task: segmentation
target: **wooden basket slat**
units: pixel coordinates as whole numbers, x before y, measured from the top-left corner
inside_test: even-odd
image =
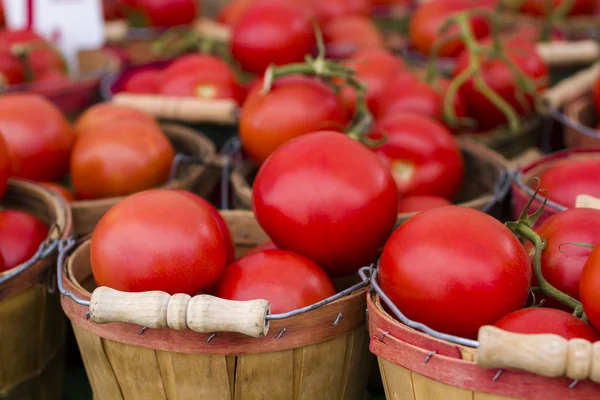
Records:
[[[595,128],[598,122],[598,117],[596,113],[592,98],[590,96],[586,96],[566,105],[564,111],[566,116],[582,124],[591,128]],[[565,145],[569,148],[596,148],[600,147],[600,138],[590,137],[580,132],[576,129],[565,124],[563,132]]]

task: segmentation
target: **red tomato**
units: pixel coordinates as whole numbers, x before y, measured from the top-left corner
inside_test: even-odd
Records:
[[[231,27],[235,26],[239,20],[254,1],[255,0],[231,0],[222,6],[219,11],[216,17],[216,21],[222,24],[227,25]]]
[[[380,247],[392,231],[397,215],[398,195],[392,176],[374,153],[360,143],[338,132],[322,131],[303,136],[290,141],[275,151],[260,168],[254,182],[252,194],[253,209],[259,223],[278,248],[294,251],[309,258],[325,269],[330,276],[348,276],[374,260]]]
[[[271,64],[280,65],[303,61],[305,55],[311,53],[315,43],[315,39],[311,22],[308,15],[299,6],[275,0],[259,0],[249,6],[233,29],[231,43],[231,53],[245,71],[260,74]]]
[[[409,196],[422,195],[443,197],[451,200],[457,193],[463,180],[464,166],[460,150],[451,133],[441,124],[426,117],[416,114],[403,113],[386,119],[377,123],[374,128],[374,132],[383,132],[387,135],[386,142],[374,151],[389,165],[401,196]]]
[[[593,91],[593,100],[596,112],[596,115],[600,115],[600,77],[599,75],[595,81],[592,91]]]
[[[504,315],[522,308],[528,296],[531,277],[531,270],[527,254],[520,242],[502,223],[482,212],[461,206],[447,206],[420,212],[399,227],[392,235],[385,246],[379,264],[380,285],[393,302],[407,317],[442,332],[473,339],[482,325],[492,324]]]
[[[196,0],[121,0],[120,10],[121,14],[126,16],[132,26],[139,27],[151,26],[154,27],[167,27],[188,24],[195,20],[196,16],[200,14],[199,5],[201,3]]]
[[[347,116],[338,98],[332,89],[326,84],[312,77],[298,76],[290,76],[276,81],[267,95],[262,93],[262,85],[257,85],[249,94],[244,103],[239,125],[239,135],[244,148],[257,165],[262,164],[273,151],[289,140],[299,136],[319,130],[327,129],[332,130],[342,130],[348,122]]]
[[[123,0],[102,0],[102,4],[104,20],[108,21],[120,19],[123,17],[119,9],[119,3]]]
[[[54,71],[67,72],[67,65],[65,60],[57,49],[56,49],[47,41],[33,31],[25,30],[8,30],[4,31],[0,31],[0,42],[9,46],[13,52],[19,46],[23,46],[26,51],[26,61],[33,74],[33,78],[49,71]]]
[[[155,94],[159,92],[160,71],[150,70],[145,70],[143,71],[137,72],[128,78],[124,84],[123,89],[125,92],[143,94]]]
[[[249,255],[268,250],[274,250],[278,249],[272,241],[270,241],[261,244],[255,247],[246,253],[245,256],[249,256]]]
[[[412,196],[400,199],[398,206],[398,213],[410,213],[423,211],[429,209],[451,205],[453,204],[446,199],[441,197],[431,196]]]
[[[71,180],[78,199],[94,199],[128,195],[139,191],[153,188],[163,184],[167,181],[174,156],[174,151],[170,142],[159,128],[141,121],[133,120],[123,120],[100,126],[79,138],[73,150],[71,158]]]
[[[356,15],[366,17],[371,17],[372,6],[369,0],[329,0],[325,1],[321,0],[311,0],[310,3],[312,5],[317,18],[321,23],[326,22],[334,18],[343,16]]]
[[[209,211],[217,223],[221,232],[226,250],[226,265],[228,265],[234,261],[235,261],[235,248],[231,234],[226,222],[217,209],[212,204],[201,197],[195,194],[185,190],[176,190],[176,191],[193,200]]]
[[[580,297],[585,313],[587,316],[589,321],[596,329],[600,329],[600,246],[595,245],[595,247],[590,254],[584,265],[581,276],[580,291]]]
[[[548,168],[540,174],[541,187],[547,190],[549,199],[568,208],[575,208],[576,197],[580,194],[585,194],[596,197],[600,197],[600,187],[598,184],[598,173],[600,173],[600,159],[566,159],[554,163]]]
[[[134,107],[116,104],[109,102],[102,102],[94,105],[86,110],[79,116],[74,125],[74,129],[75,133],[78,138],[87,133],[93,131],[98,128],[114,122],[118,122],[126,120],[133,120],[149,124],[158,128],[158,124],[154,118],[145,112]]]
[[[0,43],[0,83],[7,85],[11,85],[23,83],[25,79],[23,67],[19,59],[12,53],[8,44]]]
[[[33,94],[20,93],[18,94],[3,94],[0,98],[0,129],[9,149],[12,173],[13,177],[42,181],[50,181],[58,179],[67,173],[69,164],[69,157],[74,140],[74,136],[72,128],[57,106],[41,96]]]
[[[348,55],[353,53],[358,50],[384,48],[385,44],[384,37],[370,18],[358,15],[349,15],[332,19],[327,24],[323,26],[323,35],[325,42],[328,46],[327,53],[332,54]]]
[[[72,193],[65,187],[61,185],[54,182],[38,182],[38,183],[54,193],[59,195],[63,197],[65,201],[70,202],[76,201]]]
[[[125,198],[111,208],[100,220],[93,233],[90,254],[93,275],[98,285],[130,292],[161,290],[171,294],[182,293],[192,295],[215,284],[224,270],[226,258],[226,251],[222,234],[216,221],[210,211],[182,194],[169,190],[149,190]]]
[[[541,16],[548,14],[548,0],[526,0],[521,2],[519,11],[523,13]],[[566,15],[570,16],[575,15],[595,14],[598,2],[597,0],[574,0],[569,10]],[[550,10],[555,11],[561,4],[564,0],[551,0],[551,6]]]
[[[589,325],[580,319],[571,314],[564,311],[547,308],[529,308],[513,312],[503,317],[494,324],[497,327],[510,332],[525,334],[554,334],[563,337],[568,340],[578,338],[587,340],[593,343],[600,340],[600,335]]]
[[[457,34],[460,31],[456,25],[450,27],[446,33],[441,34],[440,29],[450,15],[476,6],[479,7],[489,8],[489,4],[476,0],[464,0],[460,1],[454,0],[434,0],[419,5],[412,16],[409,28],[409,36],[414,47],[419,51],[427,55],[431,54],[434,45],[442,36],[446,37]],[[464,48],[461,38],[458,38],[450,41],[443,45],[438,53],[438,57],[457,57]],[[477,16],[470,19],[471,30],[477,39],[487,37],[489,33],[489,22],[484,18]]]
[[[493,90],[512,106],[519,116],[524,117],[532,112],[534,100],[531,95],[525,95],[529,107],[524,107],[519,98],[516,88],[517,83],[515,75],[505,63],[496,59],[482,58],[482,75],[485,82]],[[510,60],[527,76],[540,84],[537,89],[541,92],[546,86],[549,74],[548,68],[537,53],[533,44],[517,37],[505,43],[505,51]],[[467,106],[469,116],[477,121],[479,130],[489,130],[506,123],[506,116],[476,89],[471,78],[460,90],[461,95]],[[468,67],[469,54],[465,51],[457,60],[454,71],[455,77]]]
[[[8,181],[11,176],[11,171],[10,156],[9,149],[5,140],[2,134],[0,132],[0,202],[5,194],[7,189]]]
[[[235,81],[235,76],[231,68],[227,63],[215,56],[206,54],[198,54],[194,53],[180,56],[162,72],[160,82],[164,83],[183,75],[194,73],[200,70],[204,71],[207,76],[212,76],[215,81]]]
[[[46,238],[48,234],[48,228],[44,223],[34,216],[22,211],[5,209],[0,211],[0,253],[3,255],[5,263],[5,269],[11,269],[25,262],[35,255],[38,250],[40,245]]]
[[[267,250],[244,257],[227,267],[216,288],[215,295],[220,298],[241,301],[264,299],[271,303],[271,312],[275,314],[287,312],[311,305],[334,295],[336,291],[330,279],[319,266],[307,258],[289,251],[279,250]]]
[[[6,266],[3,255],[0,252],[0,275],[3,272],[8,270],[8,268],[6,268]]]
[[[373,112],[377,109],[382,93],[389,83],[391,79],[398,75],[404,77],[403,79],[409,80],[416,79],[410,71],[407,71],[404,61],[385,49],[366,49],[356,53],[344,63],[346,67],[353,69],[355,73],[355,78],[366,87],[368,108]],[[356,100],[355,92],[353,88],[347,86],[342,89],[341,94],[344,103],[351,112],[354,112]]]

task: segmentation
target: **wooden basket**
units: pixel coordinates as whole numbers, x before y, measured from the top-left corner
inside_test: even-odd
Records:
[[[234,333],[197,333],[188,329],[179,331],[168,328],[147,330],[140,336],[140,326],[126,323],[97,324],[85,318],[88,307],[79,305],[64,296],[61,305],[71,321],[96,400],[143,399],[149,400],[220,399],[304,399],[319,400],[366,399],[365,387],[370,355],[367,350],[367,333],[365,327],[365,290],[363,289],[323,307],[288,319],[270,322],[270,328],[266,337],[256,338]],[[89,259],[90,241],[76,248],[66,263],[65,288],[81,298],[89,299],[94,286]],[[223,213],[232,233],[238,255],[245,253],[248,249],[269,240],[249,211],[223,211]]]
[[[52,255],[33,263],[28,269],[23,264],[0,274],[0,398],[7,400],[60,400],[62,395],[63,358],[65,338],[64,333],[65,326],[57,295],[48,292],[56,257]],[[8,208],[29,212],[51,226],[48,239],[63,239],[71,234],[71,213],[63,201],[39,185],[19,180],[10,180],[2,206]],[[11,277],[20,268],[24,269]]]
[[[595,130],[598,123],[598,117],[591,97],[585,96],[569,104],[565,105],[564,112],[566,117],[585,127]],[[596,136],[590,136],[588,130],[581,129],[576,126],[564,124],[564,141],[567,148],[600,148],[600,132],[595,131]]]
[[[192,191],[206,197],[211,193],[221,177],[219,170],[215,165],[218,161],[214,144],[207,138],[199,132],[181,125],[164,123],[160,125],[178,153],[194,156],[201,156],[209,165],[182,165],[179,169],[176,178],[171,182],[166,184],[163,188],[174,189],[184,189]],[[70,203],[73,216],[74,233],[81,236],[92,232],[98,221],[110,208],[125,197],[113,197],[102,199],[77,201]]]
[[[600,385],[587,380],[577,381],[571,389],[574,380],[565,378],[548,378],[522,371],[493,369],[482,368],[476,364],[476,349],[436,338],[411,328],[399,322],[387,313],[381,303],[378,295],[369,295],[367,300],[368,306],[370,342],[370,350],[377,356],[385,389],[387,400],[503,400],[515,399],[538,400],[590,400],[600,398]]]
[[[494,189],[496,184],[507,172],[509,168],[508,162],[502,155],[467,137],[458,137],[458,141],[464,158],[466,175],[459,193],[454,202],[463,206],[481,210],[494,200]],[[234,196],[233,203],[236,208],[251,209],[252,200],[252,191],[248,180],[254,176],[256,168],[249,160],[235,167],[231,175],[231,182]],[[398,215],[398,223],[402,223],[416,213],[404,213]]]

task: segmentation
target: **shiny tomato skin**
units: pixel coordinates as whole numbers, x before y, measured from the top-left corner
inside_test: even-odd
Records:
[[[517,82],[514,74],[505,63],[496,59],[492,60],[482,57],[482,76],[487,85],[512,106],[519,116],[524,117],[532,112],[534,100],[532,96],[528,94],[524,96],[527,102],[527,108],[521,103],[516,88]],[[542,91],[546,87],[549,74],[548,68],[535,49],[534,44],[519,38],[515,38],[505,43],[505,50],[510,60],[526,75],[538,83],[538,91]],[[486,131],[507,123],[505,115],[476,89],[471,78],[461,88],[460,93],[466,104],[469,116],[477,121],[479,130]],[[468,67],[469,56],[465,51],[456,61],[454,72],[455,77]]]
[[[209,202],[203,198],[195,194],[185,190],[177,190],[175,191],[193,200],[209,211],[217,223],[222,234],[227,256],[226,259],[226,265],[228,265],[234,261],[235,261],[235,248],[229,227],[224,219],[217,209]]]
[[[12,177],[40,181],[50,181],[58,179],[67,173],[69,165],[69,157],[75,137],[71,126],[58,107],[43,97],[33,94],[21,93],[17,94],[3,94],[0,98],[0,130],[9,149],[11,163]]]
[[[257,165],[262,164],[270,154],[287,141],[302,135],[319,130],[342,130],[348,122],[347,114],[334,91],[326,84],[312,77],[292,76],[275,82],[268,94],[263,94],[261,84],[254,87],[245,100],[240,119],[239,130],[240,139],[245,150]]]
[[[174,156],[174,150],[170,142],[159,128],[140,121],[132,120],[125,120],[101,126],[81,137],[74,147],[71,159],[71,180],[77,197],[81,199],[95,199],[127,195],[133,193],[162,185],[167,181]]]
[[[19,45],[23,45],[27,49],[25,60],[33,74],[33,78],[48,71],[58,71],[67,72],[67,65],[65,60],[57,49],[56,49],[46,40],[35,32],[24,29],[19,30],[6,30],[0,32],[0,43],[8,45],[13,50]]]
[[[38,250],[41,243],[46,239],[49,229],[43,222],[34,216],[23,211],[4,209],[0,211],[0,253],[3,255],[5,263],[5,269],[10,269],[25,262],[35,255]]]
[[[379,276],[381,288],[398,308],[409,318],[442,332],[468,338],[475,338],[481,325],[492,324],[504,315],[523,307],[528,297],[531,278],[531,271],[527,254],[520,242],[503,224],[485,213],[461,206],[448,206],[422,211],[400,226],[392,235],[385,246],[379,264]]]
[[[199,7],[199,2],[195,0],[122,0],[119,11],[129,19],[133,26],[140,27],[146,26],[159,27],[168,27],[188,24],[195,20],[195,19],[200,12]]]
[[[383,36],[374,23],[370,18],[358,15],[350,15],[346,16],[336,17],[323,26],[323,35],[325,43],[328,47],[326,53],[331,54],[349,55],[359,50],[368,49],[385,48],[385,41]]]
[[[221,231],[210,211],[202,207],[196,202],[181,194],[171,190],[150,190],[135,194],[124,199],[115,205],[101,218],[92,235],[90,257],[93,275],[98,285],[130,292],[161,290],[170,294],[181,293],[192,295],[215,284],[225,268],[226,252]]]
[[[268,250],[274,250],[278,249],[276,245],[271,241],[270,241],[258,245],[246,253],[245,256]]]
[[[540,16],[548,15],[548,0],[525,0],[521,5],[519,11],[522,13]],[[598,2],[595,0],[574,0],[566,16],[595,14]],[[551,10],[553,11],[557,9],[564,0],[552,0],[552,5]]]
[[[566,159],[554,163],[539,175],[542,188],[548,192],[548,198],[553,201],[568,208],[575,208],[576,197],[580,194],[585,194],[596,197],[600,197],[600,187],[597,180],[600,172],[600,159]]]
[[[594,244],[595,247],[590,254],[584,265],[581,276],[580,291],[580,298],[586,315],[593,328],[600,329],[600,246]]]
[[[233,29],[231,43],[231,52],[233,56],[247,72],[262,74],[270,64],[280,65],[303,61],[305,55],[311,53],[315,44],[313,29],[309,16],[303,9],[296,5],[282,2],[277,0],[259,0],[249,6]]]
[[[158,89],[160,77],[160,71],[150,70],[146,70],[137,72],[131,76],[127,79],[123,86],[123,91],[130,93],[145,94],[154,94],[158,93]]]
[[[553,334],[558,335],[568,340],[577,338],[587,340],[593,343],[600,340],[600,335],[589,325],[582,320],[567,312],[548,308],[529,308],[513,312],[503,317],[493,325],[497,327],[509,332],[525,334]]]
[[[180,75],[190,73],[199,70],[208,70],[215,79],[216,80],[234,80],[235,78],[231,68],[227,63],[215,56],[207,54],[201,54],[194,53],[180,56],[171,64],[161,72],[161,81],[165,82]]]
[[[84,111],[77,119],[73,127],[76,135],[79,138],[88,133],[103,125],[126,120],[134,120],[147,123],[158,128],[156,120],[149,114],[134,107],[123,105],[115,104],[111,102],[102,102],[94,105]]]
[[[411,196],[400,199],[398,206],[398,213],[407,213],[418,212],[433,208],[445,206],[452,205],[452,203],[446,199],[441,197],[433,196]]]
[[[12,173],[11,169],[10,156],[9,149],[1,131],[0,134],[0,202],[5,195],[8,184],[8,181]]]
[[[11,85],[23,83],[25,81],[25,77],[23,67],[18,58],[12,53],[8,44],[0,43],[0,83]]]
[[[266,250],[243,257],[226,268],[214,292],[215,296],[230,300],[244,301],[259,299],[265,299],[271,303],[271,313],[275,314],[292,311],[318,302],[334,295],[336,291],[331,281],[324,271],[316,264],[304,256],[289,251],[279,250]]]
[[[291,140],[275,151],[260,168],[253,185],[252,198],[253,209],[259,223],[278,248],[296,252],[313,260],[331,276],[336,277],[348,276],[374,260],[378,251],[392,231],[397,216],[398,194],[392,177],[388,170],[372,151],[362,144],[340,133],[331,131],[320,131]]]
[[[325,23],[335,18],[344,16],[355,15],[365,17],[371,17],[372,6],[369,0],[330,0],[326,1],[318,0],[310,0],[311,5],[313,6],[316,17],[321,23]]]
[[[384,132],[386,136],[386,142],[374,150],[389,167],[395,180],[400,196],[405,197],[419,195],[435,196],[451,199],[457,194],[463,179],[464,171],[464,164],[460,150],[450,131],[439,123],[427,117],[418,114],[402,113],[378,122],[374,127],[374,132]]]
[[[38,183],[54,193],[63,197],[65,201],[70,202],[68,203],[75,201],[75,199],[72,193],[65,187],[57,183],[53,182],[38,182]]]

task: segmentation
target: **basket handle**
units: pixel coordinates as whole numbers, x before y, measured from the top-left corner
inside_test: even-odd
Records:
[[[566,377],[576,380],[589,379],[600,384],[600,342],[592,343],[583,339],[574,339],[568,340],[557,335],[549,334],[519,334],[508,332],[493,326],[485,326],[479,329],[478,340],[479,344],[476,355],[476,363],[480,366],[486,368],[509,368],[522,370],[546,377]]]
[[[559,110],[564,105],[576,99],[589,92],[600,73],[600,61],[586,69],[578,72],[570,77],[561,81],[556,85],[544,92],[542,96],[542,109],[540,112],[547,114],[549,109]]]
[[[228,99],[217,99],[211,100],[189,97],[179,97],[160,95],[146,95],[127,93],[119,93],[112,96],[111,101],[116,104],[131,106],[142,110],[159,119],[180,120],[196,123],[202,122],[209,123],[214,123],[224,125],[233,125],[237,123],[237,115],[238,105],[234,100]]]
[[[538,53],[547,65],[552,66],[559,66],[583,64],[587,64],[595,62],[600,56],[600,45],[594,40],[589,39],[578,41],[557,41],[546,43],[538,43],[536,48]]]
[[[98,287],[92,294],[90,304],[90,317],[93,322],[100,324],[116,322],[132,323],[150,328],[163,328],[167,326],[176,330],[190,329],[196,332],[206,333],[225,332],[237,332],[253,337],[263,337],[269,332],[269,321],[265,318],[270,312],[270,303],[266,300],[236,301],[227,300],[207,295],[199,295],[192,297],[186,294],[176,294],[172,296],[165,292],[159,291],[152,291],[136,293],[128,293],[105,287]]]

